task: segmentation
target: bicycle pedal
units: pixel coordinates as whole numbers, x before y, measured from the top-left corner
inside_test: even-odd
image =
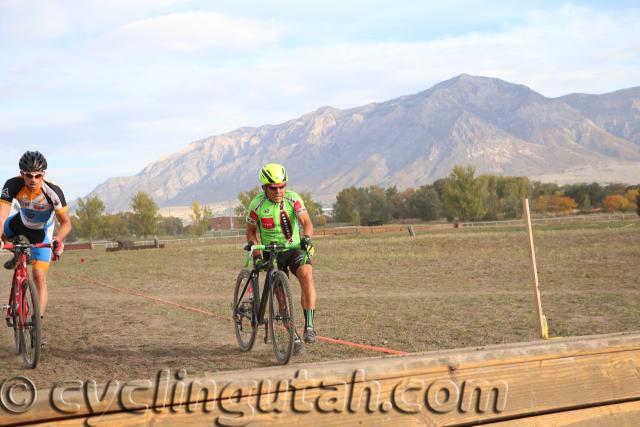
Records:
[[[13,327],[13,323],[11,319],[11,318],[8,317],[4,320],[6,320],[6,323],[8,327]]]

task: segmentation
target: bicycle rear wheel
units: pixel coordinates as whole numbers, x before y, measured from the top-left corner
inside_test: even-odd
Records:
[[[22,286],[22,314],[21,318],[24,319],[24,323],[20,324],[19,331],[20,344],[22,351],[25,368],[34,369],[37,365],[39,360],[41,349],[41,322],[39,304],[39,297],[35,286],[31,280],[26,280]]]
[[[277,270],[272,273],[270,280],[271,284],[270,298],[270,310],[269,323],[271,334],[273,349],[279,364],[287,364],[292,356],[295,331],[295,323],[292,294],[288,278],[284,272]]]
[[[256,310],[255,298],[253,284],[249,282],[250,274],[250,270],[244,269],[239,273],[236,282],[234,292],[233,311],[232,316],[234,323],[235,334],[238,343],[242,351],[250,351],[254,345],[258,329],[258,325],[253,322],[255,318],[254,314]]]

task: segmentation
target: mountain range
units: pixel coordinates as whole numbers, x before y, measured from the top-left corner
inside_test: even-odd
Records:
[[[190,205],[195,199],[205,204],[235,200],[238,193],[256,186],[258,173],[263,163],[276,162],[286,166],[292,188],[296,191],[310,191],[315,200],[332,200],[341,189],[349,186],[394,185],[401,189],[430,183],[449,174],[454,165],[474,165],[477,172],[531,177],[535,179],[563,182],[580,181],[640,181],[640,86],[600,95],[571,94],[555,98],[548,98],[523,85],[510,83],[499,79],[462,74],[419,93],[345,110],[324,107],[281,124],[242,128],[193,142],[181,151],[150,164],[135,176],[112,178],[96,187],[88,196],[100,196],[110,212],[128,210],[131,198],[138,191],[148,192],[160,206]]]

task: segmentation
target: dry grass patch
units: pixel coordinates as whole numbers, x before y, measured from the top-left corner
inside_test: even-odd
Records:
[[[313,260],[318,293],[316,326],[320,335],[411,352],[533,340],[537,337],[526,233],[520,228],[480,230],[470,229],[423,232],[412,239],[404,234],[324,237],[316,239],[317,255]],[[108,253],[100,250],[67,252],[62,263],[52,266],[50,277],[50,302],[44,328],[50,340],[37,371],[25,373],[42,385],[61,380],[92,379],[99,381],[153,378],[159,368],[186,368],[191,373],[273,365],[272,348],[263,344],[261,330],[254,351],[242,354],[236,345],[231,322],[94,286],[74,276],[85,276],[126,289],[201,308],[228,317],[236,274],[242,268],[245,254],[240,243],[221,242],[207,245],[169,245],[166,249]],[[633,223],[537,227],[535,232],[543,306],[552,336],[587,335],[640,329],[640,286],[637,279],[637,263],[640,258],[640,225]],[[319,342],[292,363],[378,355],[368,351]],[[8,328],[0,339],[0,370],[5,378],[24,374],[19,358],[13,354],[13,336]],[[0,278],[5,284],[0,299],[8,299],[9,272],[2,270]],[[291,281],[297,303],[300,293],[296,279]],[[296,313],[302,326],[302,310],[298,307]]]

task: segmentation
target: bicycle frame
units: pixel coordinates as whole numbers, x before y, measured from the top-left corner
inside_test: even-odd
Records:
[[[29,279],[29,274],[27,264],[27,256],[24,248],[51,248],[51,244],[30,244],[30,245],[6,243],[4,246],[5,249],[14,251],[15,256],[18,258],[14,271],[12,281],[12,290],[10,294],[7,312],[7,317],[13,317],[13,310],[15,310],[19,321],[17,326],[18,330],[22,329],[28,314],[24,311],[23,296],[23,285],[25,281]],[[57,260],[57,256],[53,255],[53,260]]]
[[[38,364],[41,352],[42,326],[38,289],[29,277],[28,266],[32,248],[51,248],[51,244],[31,244],[22,236],[18,236],[10,243],[5,245],[6,248],[13,251],[15,264],[8,306],[3,306],[7,311],[6,323],[13,329],[17,352],[22,354],[25,368],[34,369]],[[54,255],[54,261],[58,258]]]
[[[10,294],[8,315],[12,315],[15,309],[19,320],[17,327],[21,329],[26,320],[26,314],[23,309],[23,297],[22,292],[23,284],[29,277],[25,253],[21,252],[18,256],[18,262],[13,274],[12,285],[12,291]]]
[[[261,250],[269,253],[269,260],[266,266],[255,267],[251,270],[249,278],[238,300],[242,301],[250,282],[253,288],[254,299],[255,303],[258,308],[257,313],[252,314],[252,326],[261,325],[266,323],[265,316],[267,306],[266,302],[269,295],[270,299],[274,297],[271,286],[271,274],[277,267],[277,254],[287,250],[300,249],[300,244],[280,244],[273,243],[266,245],[253,245],[246,259],[245,267],[249,267],[253,256],[253,252],[257,250]],[[259,288],[259,274],[260,270],[265,270],[266,276],[261,295]],[[309,254],[305,254],[305,263]]]
[[[245,248],[249,253],[246,260],[245,269],[241,270],[237,277],[234,289],[233,316],[236,338],[242,351],[250,351],[254,345],[260,324],[265,324],[264,344],[269,343],[269,336],[278,364],[287,364],[296,350],[296,340],[295,319],[293,298],[288,275],[278,268],[278,254],[290,250],[299,249],[301,244],[279,244],[274,242],[266,245],[254,245]],[[258,264],[253,257],[255,250],[262,250],[265,254],[264,261]],[[262,291],[260,291],[260,271],[265,271],[266,275]],[[253,258],[253,268],[248,269]],[[305,253],[305,264],[309,254]],[[267,315],[267,306],[269,310]]]
[[[267,304],[265,304],[269,295],[271,287],[269,278],[274,266],[270,264],[265,267],[255,268],[251,270],[249,278],[239,298],[241,302],[246,293],[250,283],[252,287],[254,302],[258,309],[257,312],[252,313],[252,326],[258,326],[266,323],[265,316]],[[259,271],[265,269],[266,276],[262,293],[260,293]]]

